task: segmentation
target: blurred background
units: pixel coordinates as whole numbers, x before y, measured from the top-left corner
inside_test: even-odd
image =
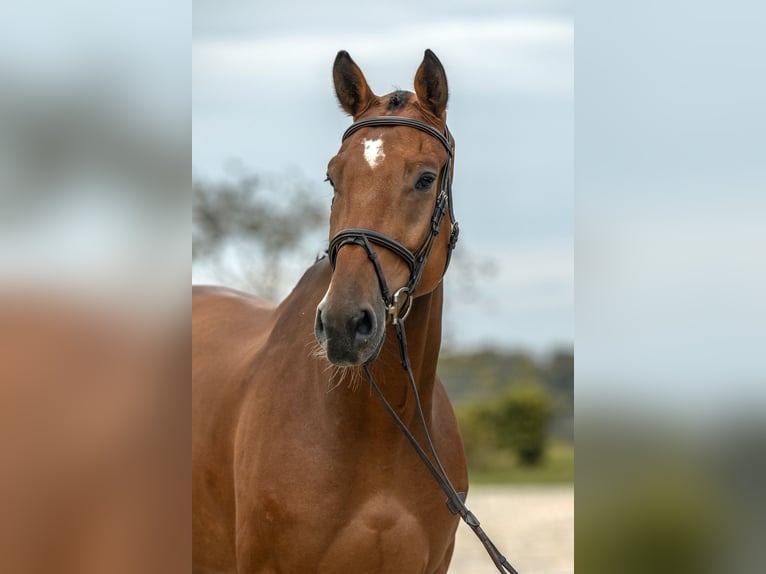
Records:
[[[68,573],[72,574],[189,572],[190,568],[189,323],[190,149],[189,39],[192,15],[188,4],[173,0],[157,5],[139,0],[130,4],[77,0],[58,3],[34,1],[4,5],[0,19],[0,571],[19,574]]]
[[[469,458],[472,489],[468,501],[490,535],[522,573],[569,573],[573,571],[573,294],[573,30],[572,2],[432,2],[355,5],[352,11],[346,2],[219,3],[202,0],[194,2],[192,98],[193,102],[193,282],[227,284],[279,302],[327,245],[331,188],[324,181],[327,164],[351,120],[339,109],[332,82],[332,64],[339,49],[348,50],[377,94],[411,87],[425,48],[433,49],[446,68],[450,89],[447,121],[456,139],[454,202],[462,233],[453,264],[446,278],[444,338],[439,371],[457,411]],[[469,529],[462,530],[450,573],[486,571],[492,565]]]
[[[763,571],[766,558],[763,535],[766,530],[766,364],[763,351],[766,340],[766,268],[764,264],[766,189],[766,70],[763,4],[738,0],[731,2],[693,1],[624,3],[588,0],[577,3],[575,47],[576,214],[575,258],[577,493],[576,543],[578,572],[750,573]]]

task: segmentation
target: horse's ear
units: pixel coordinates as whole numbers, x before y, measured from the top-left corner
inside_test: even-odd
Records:
[[[430,49],[426,49],[423,60],[418,69],[415,76],[414,85],[417,96],[422,105],[430,112],[436,116],[443,119],[446,110],[448,98],[448,87],[446,74],[442,65],[438,58]]]
[[[371,90],[361,70],[346,51],[339,51],[334,62],[333,73],[334,84],[337,97],[342,108],[354,118],[367,108],[375,96]]]

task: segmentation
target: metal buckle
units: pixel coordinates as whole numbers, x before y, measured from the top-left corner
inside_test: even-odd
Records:
[[[455,247],[459,237],[459,230],[460,232],[458,221],[453,221],[450,236],[448,244],[448,248],[451,252]]]
[[[393,295],[391,304],[387,308],[387,313],[392,325],[402,322],[406,319],[410,312],[412,305],[412,299],[408,287],[405,286],[397,290]]]

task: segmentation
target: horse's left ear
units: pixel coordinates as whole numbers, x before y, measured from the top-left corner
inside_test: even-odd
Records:
[[[426,49],[423,60],[416,73],[414,83],[415,91],[420,102],[425,106],[427,110],[436,116],[443,119],[446,110],[448,98],[448,88],[446,74],[442,65],[438,58],[430,49]]]
[[[336,57],[333,68],[333,77],[337,98],[342,108],[355,119],[367,108],[375,97],[366,80],[361,70],[346,51],[339,51]]]

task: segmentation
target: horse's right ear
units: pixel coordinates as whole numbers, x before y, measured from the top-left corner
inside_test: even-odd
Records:
[[[375,96],[371,90],[361,70],[346,51],[339,51],[334,62],[333,73],[334,84],[337,97],[342,108],[349,114],[355,118],[370,105]]]

